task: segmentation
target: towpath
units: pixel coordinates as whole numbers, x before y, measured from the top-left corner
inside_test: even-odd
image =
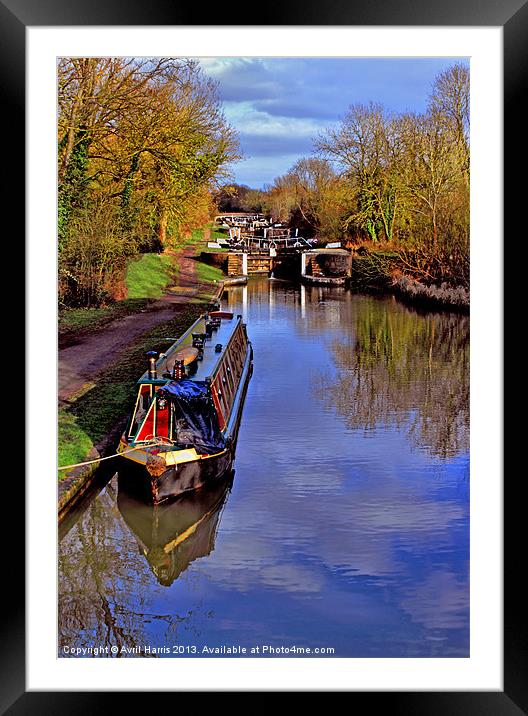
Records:
[[[66,401],[76,394],[99,373],[112,366],[123,350],[133,342],[135,338],[162,322],[169,320],[175,316],[180,308],[205,288],[197,279],[193,247],[188,247],[179,253],[178,285],[172,287],[159,299],[140,312],[113,320],[104,328],[81,338],[74,344],[58,350],[58,401]]]

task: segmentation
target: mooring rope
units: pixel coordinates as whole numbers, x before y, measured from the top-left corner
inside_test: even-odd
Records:
[[[56,468],[60,471],[70,469],[87,465],[121,456],[131,452],[137,451],[145,447],[150,447],[156,445],[162,445],[167,444],[163,438],[159,438],[150,441],[140,446],[138,446],[107,456],[70,465],[60,467]]]

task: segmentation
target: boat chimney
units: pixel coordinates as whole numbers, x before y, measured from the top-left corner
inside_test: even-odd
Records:
[[[207,333],[192,333],[192,346],[198,349],[199,353],[198,352],[197,360],[202,360],[203,358],[204,347],[207,336]]]
[[[185,373],[184,362],[183,360],[179,361],[175,361],[173,367],[173,374],[172,376],[174,380],[181,380],[185,377]]]
[[[199,350],[203,350],[206,338],[207,338],[207,334],[205,333],[192,333],[192,345]]]
[[[146,355],[147,355],[148,359],[148,375],[149,379],[157,379],[157,374],[156,361],[158,357],[158,353],[155,351],[148,351]]]

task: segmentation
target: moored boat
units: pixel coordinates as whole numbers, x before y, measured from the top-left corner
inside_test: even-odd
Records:
[[[225,311],[213,311],[202,315],[164,354],[151,351],[147,354],[149,367],[139,380],[135,407],[127,427],[120,440],[118,451],[126,462],[129,479],[139,478],[145,483],[149,497],[156,504],[221,478],[231,470],[246,391],[252,371],[253,351],[241,316]]]

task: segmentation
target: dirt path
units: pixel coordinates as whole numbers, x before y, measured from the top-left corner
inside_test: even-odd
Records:
[[[59,350],[58,357],[58,396],[60,401],[67,400],[77,393],[99,373],[108,368],[116,361],[120,352],[132,343],[136,337],[157,325],[174,317],[180,307],[205,288],[197,280],[193,249],[190,247],[179,253],[179,263],[178,284],[169,288],[165,295],[142,311],[110,322],[107,327],[80,339],[78,343]]]

